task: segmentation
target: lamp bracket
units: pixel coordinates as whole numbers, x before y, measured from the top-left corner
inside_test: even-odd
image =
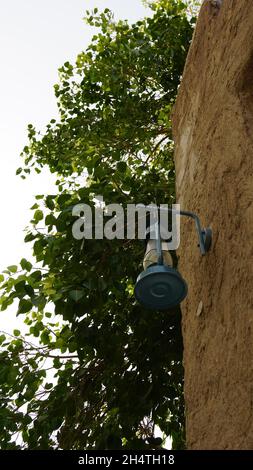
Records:
[[[165,210],[169,212],[192,218],[195,222],[195,225],[198,236],[199,243],[198,245],[200,249],[201,254],[204,255],[210,250],[212,242],[212,230],[210,227],[206,228],[202,228],[201,225],[199,217],[194,213],[190,211],[178,210],[170,208],[162,208],[164,207],[158,209],[163,210]]]

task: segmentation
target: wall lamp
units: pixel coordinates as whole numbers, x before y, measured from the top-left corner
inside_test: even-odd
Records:
[[[144,257],[143,265],[144,271],[141,272],[137,279],[135,287],[135,296],[138,302],[148,309],[157,310],[166,310],[174,307],[180,304],[186,296],[188,291],[187,284],[178,271],[174,268],[167,241],[162,238],[161,233],[160,221],[158,217],[158,221],[154,225],[149,227],[146,232],[146,251]],[[210,249],[212,241],[212,232],[211,228],[201,228],[201,224],[199,218],[195,213],[187,211],[178,211],[168,207],[167,211],[183,216],[189,217],[194,220],[198,238],[201,255],[205,255]],[[152,231],[155,231],[155,236],[151,237]]]

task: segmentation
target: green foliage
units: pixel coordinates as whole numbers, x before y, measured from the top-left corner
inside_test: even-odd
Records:
[[[5,398],[0,408],[0,443],[2,449],[24,448],[35,449],[59,448],[64,449],[134,449],[157,448],[162,442],[154,436],[154,425],[159,426],[165,436],[172,435],[174,448],[182,448],[184,444],[182,342],[179,309],[172,312],[150,312],[138,305],[133,296],[134,283],[140,270],[143,253],[142,243],[134,240],[93,240],[75,241],[72,236],[72,206],[83,201],[95,207],[94,196],[103,195],[105,203],[158,203],[172,203],[175,197],[172,135],[170,113],[174,103],[193,29],[194,19],[186,11],[186,5],[179,0],[161,0],[150,3],[154,15],[132,25],[124,21],[115,22],[110,10],[87,12],[85,21],[99,29],[87,50],[79,54],[74,65],[67,62],[60,69],[60,81],[55,87],[60,117],[59,121],[51,119],[43,136],[30,123],[28,127],[28,143],[23,150],[24,166],[16,171],[24,178],[33,167],[38,173],[45,165],[57,176],[58,194],[37,196],[30,229],[25,238],[25,242],[33,242],[33,253],[38,269],[25,259],[20,261],[21,270],[10,265],[0,278],[2,286],[1,310],[5,309],[18,299],[18,314],[22,314],[30,333],[23,337],[16,329],[13,336],[1,334],[0,371],[1,396]],[[23,444],[15,444],[15,437],[21,434]],[[50,305],[54,307],[54,315],[50,311]]]

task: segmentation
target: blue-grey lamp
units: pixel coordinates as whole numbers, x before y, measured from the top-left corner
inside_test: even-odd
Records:
[[[146,249],[143,264],[144,271],[141,272],[137,279],[135,287],[135,296],[138,302],[148,309],[157,310],[165,310],[170,309],[180,304],[186,296],[188,291],[187,284],[180,274],[173,266],[172,259],[169,250],[167,241],[161,238],[160,227],[158,221],[156,227],[157,239],[151,239],[150,234],[154,227],[147,230]],[[212,232],[210,228],[205,229],[201,229],[200,221],[196,214],[186,211],[180,211],[179,214],[194,218],[199,239],[199,245],[202,256],[210,249],[212,237]]]

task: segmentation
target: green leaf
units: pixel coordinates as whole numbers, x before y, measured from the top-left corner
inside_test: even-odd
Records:
[[[56,219],[53,214],[48,214],[45,219],[45,225],[55,225],[56,223]]]
[[[59,359],[60,358],[54,358],[53,363],[54,367],[57,369],[59,369],[61,367],[61,363]]]
[[[24,241],[27,243],[28,242],[33,241],[36,237],[37,236],[31,233],[28,233],[25,237]]]
[[[53,383],[46,383],[44,387],[46,390],[49,390],[53,388]]]
[[[34,210],[39,208],[39,206],[36,202],[31,208],[31,210]]]
[[[11,385],[11,384],[15,383],[17,375],[18,375],[18,369],[16,367],[12,366],[9,369],[7,377],[7,383]]]
[[[3,334],[1,334],[0,337],[0,345],[6,340],[6,336]]]
[[[47,196],[46,199],[46,207],[50,209],[50,210],[54,210],[55,206],[54,201],[55,196]]]
[[[74,300],[76,302],[77,302],[85,295],[85,291],[84,289],[80,289],[78,290],[74,290],[70,291],[69,296],[70,294],[70,298]]]
[[[42,220],[43,220],[44,216],[42,211],[38,209],[38,210],[35,211],[34,215],[34,219],[35,223],[37,223]]]
[[[18,268],[17,267],[16,265],[11,265],[7,267],[8,270],[13,273],[16,273]]]
[[[23,257],[20,263],[20,264],[22,268],[23,269],[27,271],[31,271],[32,267],[32,264],[24,258]]]
[[[18,314],[23,314],[29,312],[33,307],[33,305],[31,301],[30,300],[22,299],[21,299],[19,303],[18,312]]]
[[[40,281],[42,277],[41,272],[40,270],[35,270],[37,271],[33,271],[30,276],[30,278],[34,281]]]
[[[45,329],[41,334],[40,339],[42,343],[42,344],[46,344],[50,343],[50,340],[49,331]]]
[[[117,170],[121,173],[125,173],[127,169],[127,165],[126,162],[122,161],[121,161],[117,163]]]

